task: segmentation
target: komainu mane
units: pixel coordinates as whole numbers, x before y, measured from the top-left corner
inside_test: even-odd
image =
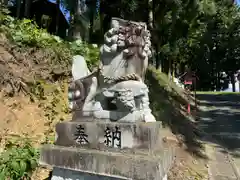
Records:
[[[108,119],[112,121],[128,122],[143,121],[156,121],[149,107],[148,88],[144,82],[145,75],[148,64],[148,59],[151,55],[150,46],[151,48],[150,34],[145,23],[128,21],[121,19],[113,18],[111,22],[111,28],[104,36],[105,40],[99,51],[101,53],[99,66],[97,70],[90,73],[85,64],[79,66],[72,72],[79,71],[80,74],[71,85],[70,89],[71,93],[70,94],[71,106],[74,112],[76,118],[88,117],[91,116],[96,119]]]

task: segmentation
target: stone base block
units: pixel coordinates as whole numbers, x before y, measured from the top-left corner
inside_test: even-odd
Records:
[[[157,147],[157,148],[161,147],[161,140],[159,140],[161,128],[161,122],[157,122],[147,123],[143,122],[135,123],[121,123],[117,122],[95,121],[94,122],[88,121],[83,122],[81,121],[71,121],[69,122],[62,122],[56,125],[56,130],[57,138],[55,144],[58,145],[67,147],[72,146],[88,148],[93,149],[106,149],[110,150],[111,148],[118,149],[130,149],[134,150],[145,149],[151,151]]]
[[[126,179],[125,177],[124,179],[119,177],[113,177],[97,175],[75,171],[67,169],[58,168],[54,168],[53,171],[51,180],[127,180],[128,178]],[[167,180],[167,175],[165,175],[163,179],[159,179],[162,180]]]
[[[88,173],[92,175],[115,178],[119,179],[140,180],[162,180],[167,173],[172,163],[174,158],[173,153],[171,149],[165,150],[155,154],[133,154],[121,152],[113,152],[94,150],[75,148],[69,148],[51,145],[45,145],[42,149],[40,160],[40,165],[48,165],[60,168],[65,169],[76,171],[83,173]],[[83,180],[88,180],[87,178]]]

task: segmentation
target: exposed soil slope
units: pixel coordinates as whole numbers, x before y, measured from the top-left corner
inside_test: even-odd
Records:
[[[62,59],[62,58],[55,49],[51,49],[31,48],[21,47],[14,45],[8,40],[4,34],[0,34],[0,89],[12,95],[13,95],[19,92],[29,93],[33,85],[35,85],[36,81],[41,80],[52,82],[56,81],[60,79],[69,75],[70,63],[70,55],[68,61]]]

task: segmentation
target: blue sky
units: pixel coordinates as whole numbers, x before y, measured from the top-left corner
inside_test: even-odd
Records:
[[[235,0],[238,5],[240,5],[240,0]]]

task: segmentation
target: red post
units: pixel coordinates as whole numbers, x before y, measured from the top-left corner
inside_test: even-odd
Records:
[[[197,107],[196,92],[196,80],[198,79],[196,75],[195,76],[195,72],[192,72],[189,68],[188,71],[184,73],[184,74],[179,77],[184,79],[184,84],[190,86],[189,88],[187,87],[185,87],[186,92],[188,93],[189,101],[191,101],[190,96],[191,98],[191,86],[193,89],[194,93],[193,97],[194,95],[195,103],[195,110]],[[187,113],[190,114],[191,112],[191,106],[189,102],[187,105]]]
[[[191,107],[190,103],[188,103],[187,110],[188,114],[192,113],[191,112]]]

